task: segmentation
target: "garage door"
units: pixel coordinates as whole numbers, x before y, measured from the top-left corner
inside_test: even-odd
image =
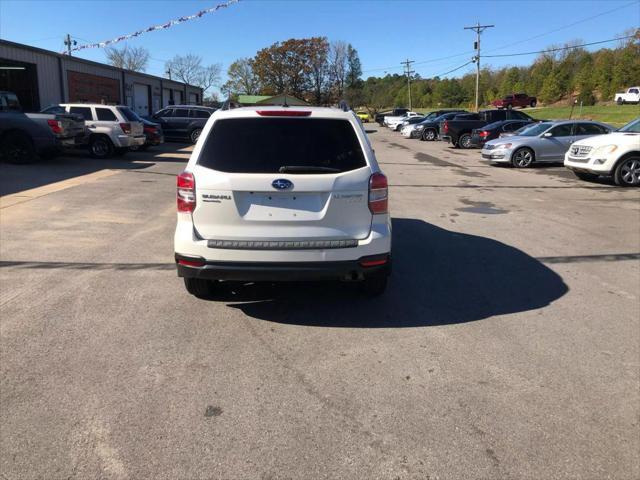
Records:
[[[142,116],[146,116],[150,114],[149,107],[149,86],[141,84],[134,84],[134,108],[135,112]]]
[[[162,92],[162,108],[163,108],[171,104],[170,102],[171,100],[171,91],[172,90],[164,88]]]
[[[193,93],[189,93],[189,104],[194,105],[195,105],[198,103],[197,98],[197,94]]]
[[[179,105],[183,105],[183,92],[180,90],[174,90],[174,104]]]

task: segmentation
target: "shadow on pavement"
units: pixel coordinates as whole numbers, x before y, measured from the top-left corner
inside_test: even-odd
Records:
[[[190,144],[178,143],[166,143],[157,147],[152,147],[148,150],[143,152],[129,152],[120,157],[116,156],[103,160],[91,158],[86,149],[69,150],[60,156],[53,159],[42,159],[36,163],[25,165],[17,165],[0,162],[0,197],[47,185],[65,180],[90,174],[102,170],[132,170],[149,168],[159,162],[187,162],[190,148]]]
[[[389,328],[446,325],[480,320],[493,316],[539,309],[562,297],[568,290],[561,277],[536,259],[517,249],[492,239],[449,231],[419,220],[398,218],[393,220],[393,274],[387,291],[383,297],[371,299],[359,295],[354,284],[290,284],[286,283],[268,284],[227,285],[216,299],[232,302],[230,306],[241,310],[250,317],[279,323],[312,326],[367,328]]]

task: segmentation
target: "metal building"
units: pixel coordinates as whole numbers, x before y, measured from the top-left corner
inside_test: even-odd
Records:
[[[202,104],[203,90],[199,87],[139,72],[135,72],[22,44],[0,40],[0,90],[15,91],[25,111],[37,111],[51,104],[74,102],[119,103],[128,105],[140,115],[149,115],[170,104]]]

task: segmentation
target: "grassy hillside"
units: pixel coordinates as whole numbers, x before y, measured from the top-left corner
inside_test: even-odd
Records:
[[[600,106],[584,106],[581,111],[579,106],[574,107],[572,118],[588,119],[608,123],[615,126],[622,126],[640,115],[640,105],[604,105]],[[553,119],[568,119],[571,111],[571,107],[567,106],[561,107],[551,107],[529,108],[524,110],[534,118]]]
[[[579,106],[574,107],[572,118],[578,118],[599,121],[610,124],[614,126],[621,126],[640,116],[640,105],[598,105],[596,106],[584,106],[581,111]],[[546,120],[569,119],[571,111],[571,107],[567,106],[552,106],[548,107],[527,108],[522,110],[533,117]],[[419,108],[414,110],[421,113],[427,113],[435,109],[423,108]]]

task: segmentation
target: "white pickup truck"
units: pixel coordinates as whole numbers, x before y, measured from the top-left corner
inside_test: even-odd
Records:
[[[402,116],[384,116],[384,125],[395,130],[397,129],[398,125],[402,123],[403,121],[413,117],[420,116],[420,114],[415,112],[408,112]]]
[[[640,102],[640,87],[638,86],[628,88],[626,92],[616,93],[614,99],[618,105],[622,105],[628,103],[636,104]]]

